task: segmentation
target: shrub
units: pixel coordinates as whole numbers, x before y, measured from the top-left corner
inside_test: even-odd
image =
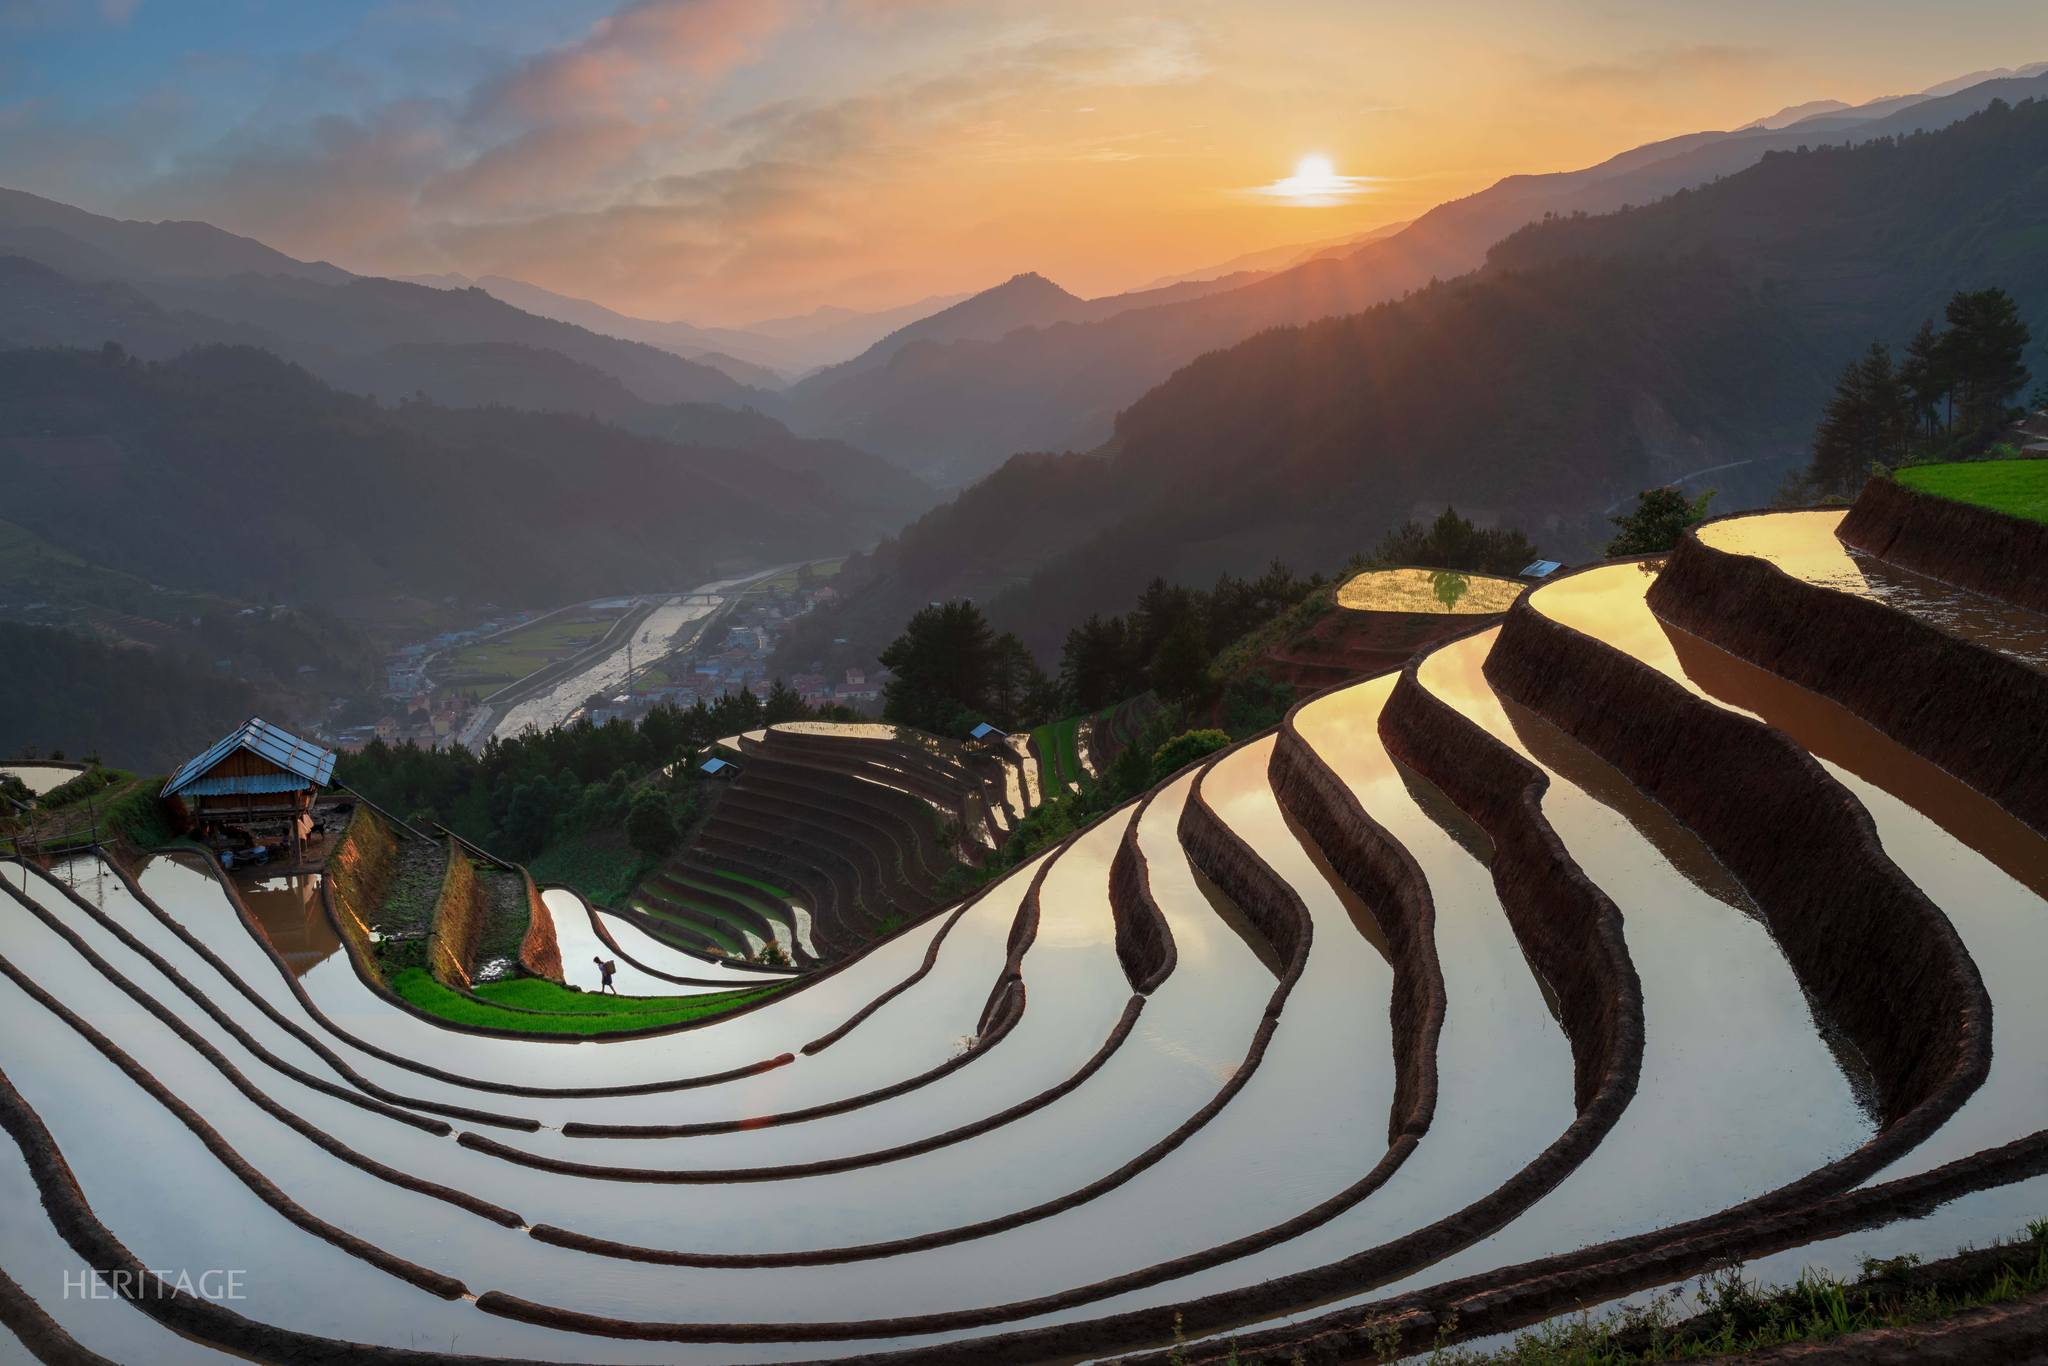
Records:
[[[1168,776],[1189,764],[1227,747],[1231,742],[1231,736],[1221,729],[1198,729],[1183,732],[1159,747],[1152,756],[1152,774],[1154,782],[1162,781]]]
[[[636,849],[650,858],[660,858],[673,848],[678,838],[677,824],[667,794],[649,788],[633,800],[626,823],[628,837]]]

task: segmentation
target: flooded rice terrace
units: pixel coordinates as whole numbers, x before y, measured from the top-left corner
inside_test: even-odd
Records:
[[[1507,611],[1526,587],[1517,581],[1474,573],[1413,568],[1362,571],[1347,581],[1338,589],[1338,606],[1356,611],[1445,614],[1487,614]]]
[[[541,897],[570,985],[594,986],[594,958],[620,959],[619,992],[661,998],[785,981],[758,1009],[605,1042],[483,1035],[409,1009],[357,969],[315,876],[225,883],[212,864],[164,855],[127,869],[86,854],[44,870],[0,864],[0,1101],[20,1142],[0,1144],[0,1268],[77,1343],[118,1361],[183,1362],[422,1349],[474,1358],[596,1363],[815,1360],[901,1350],[909,1361],[970,1359],[995,1334],[1014,1360],[1089,1358],[1167,1344],[1178,1314],[1198,1346],[1274,1332],[1410,1294],[1481,1296],[1548,1258],[1564,1285],[1611,1247],[1675,1247],[1681,1225],[1729,1229],[1777,1200],[1859,1199],[1899,1180],[1940,1182],[1903,1219],[1768,1250],[1773,1275],[1895,1250],[1932,1255],[2039,1215],[2040,1178],[2002,1169],[1970,1186],[1958,1161],[2039,1135],[2048,1088],[2048,1011],[2033,979],[2048,956],[2048,841],[1996,804],[1835,703],[1662,623],[1644,598],[1656,567],[1622,563],[1536,587],[1516,616],[1436,648],[1410,670],[1338,688],[1029,859],[1005,876],[838,963],[777,977],[691,954],[560,887]],[[1659,800],[1508,680],[1515,633],[1542,621],[1591,688],[1650,677],[1690,707],[1775,727],[1871,826],[1884,859],[1949,925],[1993,1006],[1990,1063],[1920,1132],[1894,1133],[1877,1076],[1771,930],[1779,910]],[[2027,621],[1839,550],[1827,514],[1782,514],[1711,525],[1712,542],[2034,659]],[[39,1208],[70,1188],[141,1265],[246,1268],[231,1308],[64,1295],[83,1261]],[[1506,580],[1400,571],[1343,589],[1357,610],[1499,613],[1523,590]],[[744,738],[763,748],[904,739],[894,726],[803,726]],[[846,765],[918,793],[926,779],[866,751]],[[1597,971],[1557,954],[1557,941],[1608,945]],[[1618,933],[1571,941],[1589,914]]]

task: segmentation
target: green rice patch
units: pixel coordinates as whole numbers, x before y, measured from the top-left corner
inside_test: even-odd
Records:
[[[1916,466],[1897,470],[1896,477],[1905,486],[1931,495],[1988,508],[2027,520],[2048,523],[2048,460],[2017,459]]]
[[[439,984],[424,968],[407,968],[392,976],[391,987],[405,1001],[451,1023],[537,1035],[593,1037],[676,1025],[714,1017],[774,994],[782,985],[682,997],[618,997],[578,991],[539,979],[525,979],[480,985],[475,995],[467,995]]]

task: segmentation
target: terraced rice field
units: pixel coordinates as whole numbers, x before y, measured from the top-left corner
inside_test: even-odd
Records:
[[[38,796],[51,791],[79,776],[81,770],[65,766],[38,764],[29,762],[0,765],[0,774],[18,778],[26,785],[30,793]]]
[[[881,724],[797,722],[747,733],[722,742],[737,759],[738,773],[686,848],[637,887],[628,908],[643,915],[642,927],[684,947],[758,959],[771,939],[799,967],[837,961],[939,904],[938,885],[961,860],[978,861],[1038,805],[1041,790],[1031,752],[1018,746],[976,749],[916,731]]]
[[[1336,601],[1341,608],[1354,611],[1440,614],[1486,614],[1505,612],[1524,591],[1524,585],[1514,580],[1459,571],[1410,568],[1361,571],[1339,587]]]
[[[1399,670],[1323,694],[984,889],[875,939],[871,899],[938,845],[933,809],[968,792],[1016,817],[1032,771],[1018,747],[979,759],[881,734],[773,730],[737,743],[759,790],[667,885],[757,916],[804,903],[819,953],[793,981],[695,954],[660,916],[597,910],[560,888],[542,897],[571,983],[588,986],[591,956],[619,958],[625,995],[681,999],[782,982],[765,1004],[643,1037],[574,1043],[476,1035],[395,1008],[280,901],[248,919],[206,868],[160,858],[131,875],[94,857],[38,871],[0,864],[0,1208],[37,1215],[0,1219],[0,1317],[23,1343],[72,1343],[116,1361],[660,1362],[1169,1360],[1369,1360],[1619,1300],[1742,1258],[1776,1274],[1906,1252],[1936,1255],[2048,1213],[2048,1013],[2037,984],[2048,950],[2046,619],[1842,550],[1823,512],[1709,523],[1667,562],[1617,563],[1565,576]],[[243,1268],[233,1299],[127,1277],[97,1300],[62,1293],[85,1268]]]

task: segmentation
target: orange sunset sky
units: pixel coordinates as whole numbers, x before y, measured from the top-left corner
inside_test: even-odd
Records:
[[[1814,98],[1857,102],[2048,55],[2048,6],[2030,3],[1448,3],[1318,0],[1150,5],[863,0],[643,0],[639,3],[166,4],[156,0],[0,0],[0,183],[128,217],[195,217],[364,272],[506,274],[638,315],[735,324],[830,304],[868,309],[985,286],[1033,269],[1084,295],[1116,292],[1264,248],[1329,239],[1414,215],[1508,174],[1575,168],[1660,136],[1735,125]],[[1309,194],[1266,193],[1311,156]]]

